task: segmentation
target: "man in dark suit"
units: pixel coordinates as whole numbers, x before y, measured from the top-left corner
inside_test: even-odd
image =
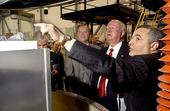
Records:
[[[63,56],[58,49],[58,51],[51,50],[50,53],[50,57],[51,73],[51,83],[52,91],[56,91],[58,89],[62,89],[63,85],[62,82],[62,78],[64,75],[64,65]],[[37,48],[49,48],[48,39],[48,35],[42,35],[40,31],[37,31],[36,33],[35,31],[34,38],[35,39],[37,40]],[[54,49],[54,45],[53,48],[51,49]]]
[[[109,47],[103,48],[102,51],[108,55],[109,55],[114,58],[122,60],[126,60],[129,56],[129,52],[128,43],[126,41],[126,27],[124,23],[118,20],[114,19],[110,21],[109,22],[107,25],[106,37],[106,41],[109,43]],[[119,100],[120,100],[119,96],[120,98],[119,94],[114,93],[113,90],[111,81],[110,81],[108,77],[105,81],[105,91],[103,92],[107,92],[103,95],[105,96],[100,96],[100,93],[99,96],[98,102],[107,108],[111,111],[118,111],[118,107],[119,109],[119,111],[125,111],[125,104],[123,104],[124,102],[122,97],[120,102]],[[102,77],[103,79],[102,75],[97,74],[93,74],[92,85],[94,85],[99,91],[100,89],[100,84]],[[110,54],[110,50],[114,50],[111,52]],[[122,104],[122,109],[120,106]],[[117,102],[117,98],[118,100],[118,105]],[[121,101],[121,104],[120,103]],[[119,108],[118,106],[119,105]]]
[[[64,89],[63,79],[65,75],[64,68],[64,58],[62,53],[61,52],[61,47],[60,43],[54,42],[51,44],[50,56],[51,68],[52,72],[51,73],[52,79],[51,77],[52,86],[52,90],[55,91],[59,89],[62,90],[60,89]]]
[[[162,37],[162,33],[158,30],[155,28],[150,27],[152,26],[142,26],[140,27],[134,32],[132,37],[129,43],[130,50],[129,55],[132,56],[128,59],[123,61],[112,58],[98,50],[94,48],[89,47],[73,39],[68,41],[67,42],[66,40],[70,39],[65,35],[60,33],[61,32],[57,29],[53,27],[55,26],[46,24],[45,29],[52,27],[52,30],[47,30],[48,32],[52,34],[53,41],[54,40],[55,40],[59,42],[66,41],[65,43],[64,45],[66,49],[70,52],[70,56],[83,64],[93,71],[101,74],[105,74],[111,81],[113,86],[113,91],[118,92],[123,92],[127,109],[127,111],[156,111],[156,96],[157,98],[156,92],[158,89],[157,83],[158,83],[157,77],[161,73],[157,70],[163,66],[162,62],[158,60],[161,56],[158,50],[160,46],[159,41]],[[41,24],[37,24],[37,26],[42,26]]]

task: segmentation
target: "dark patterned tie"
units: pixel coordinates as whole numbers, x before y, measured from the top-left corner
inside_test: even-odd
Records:
[[[103,76],[101,76],[101,78],[99,82],[99,84],[98,93],[101,98],[105,96],[106,96],[105,91],[106,91],[105,87],[106,81],[107,78]],[[112,55],[113,49],[111,48],[109,53],[107,54],[112,57]],[[107,88],[107,85],[106,86]]]

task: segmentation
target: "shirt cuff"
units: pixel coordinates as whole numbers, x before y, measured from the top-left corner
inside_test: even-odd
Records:
[[[74,39],[67,41],[64,45],[64,46],[69,53],[71,49],[76,40]]]

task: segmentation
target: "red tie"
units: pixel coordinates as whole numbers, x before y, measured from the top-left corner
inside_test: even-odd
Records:
[[[109,54],[108,54],[111,58],[112,56],[113,48],[111,48]]]
[[[98,93],[101,98],[105,96],[106,96],[105,91],[106,89],[105,88],[106,80],[107,78],[103,76],[101,76],[101,78],[99,82],[99,84]],[[109,53],[107,54],[112,57],[112,55],[113,49],[111,48]],[[106,86],[107,88],[107,85]]]

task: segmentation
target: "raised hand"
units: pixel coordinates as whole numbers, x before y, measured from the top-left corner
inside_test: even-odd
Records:
[[[34,26],[36,27],[40,27],[40,31],[43,33],[41,34],[45,34],[46,32],[50,32],[48,31],[53,28],[53,25],[52,24],[40,23],[35,23]]]
[[[65,35],[58,27],[57,27],[52,24],[41,23],[37,23],[33,25],[36,27],[40,27],[40,32],[41,30],[42,34],[49,33],[51,37],[54,41],[56,41],[60,43],[64,41],[65,37],[64,39]]]

